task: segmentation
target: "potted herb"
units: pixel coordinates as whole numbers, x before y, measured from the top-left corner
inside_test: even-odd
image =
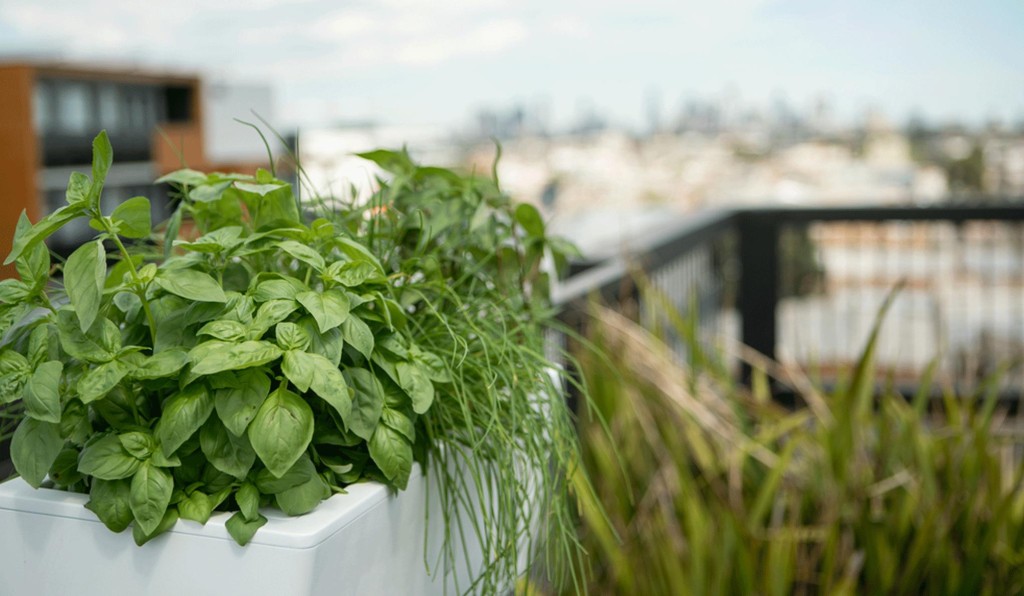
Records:
[[[0,486],[0,554],[27,548],[24,566],[4,576],[36,586],[38,569],[69,555],[56,535],[30,529],[14,510],[46,507],[29,503],[25,485],[68,491],[39,491],[57,505],[47,522],[49,530],[86,541],[71,548],[94,576],[128,578],[130,568],[145,571],[126,584],[139,591],[282,589],[295,593],[352,588],[424,593],[449,587],[475,591],[507,588],[546,545],[546,564],[558,576],[572,540],[566,482],[576,449],[572,428],[543,354],[544,290],[540,259],[563,250],[546,239],[536,210],[514,208],[493,186],[443,170],[414,167],[402,153],[381,152],[367,156],[401,169],[377,197],[375,210],[323,201],[309,207],[298,204],[289,186],[262,169],[254,176],[178,171],[160,180],[179,187],[182,201],[160,235],[151,233],[149,200],[138,196],[103,214],[100,199],[113,154],[105,132],[95,139],[92,175],[72,174],[65,206],[33,225],[22,217],[8,262],[16,265],[22,279],[0,281],[0,402],[24,411],[10,447],[21,481]],[[87,218],[97,237],[54,266],[43,240],[75,218]],[[94,516],[115,533],[130,528],[138,545],[170,532],[154,546],[126,549],[121,536],[63,527],[58,518]],[[181,565],[198,565],[208,573],[181,573]],[[92,512],[69,514],[68,499]],[[178,236],[185,220],[195,229],[186,239]],[[411,498],[387,496],[389,491],[409,488]],[[98,560],[80,555],[99,542]]]

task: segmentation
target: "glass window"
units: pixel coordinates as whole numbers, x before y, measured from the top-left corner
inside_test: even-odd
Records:
[[[33,118],[35,129],[37,133],[45,133],[49,131],[53,128],[53,97],[51,88],[47,83],[39,82],[35,86],[33,96]]]
[[[114,85],[107,84],[100,87],[99,92],[99,106],[100,127],[113,132],[122,126],[122,115],[120,107],[120,96],[119,89]]]
[[[60,127],[63,132],[78,134],[88,133],[91,125],[91,103],[90,90],[86,83],[72,82],[65,82],[56,86],[56,90]]]

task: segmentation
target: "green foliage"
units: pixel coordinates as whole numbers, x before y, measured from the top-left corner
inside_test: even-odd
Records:
[[[204,522],[214,510],[234,511],[226,526],[236,541],[245,545],[267,520],[258,509],[272,505],[291,515],[303,514],[347,484],[370,478],[404,489],[415,461],[428,466],[430,481],[439,485],[447,550],[430,568],[445,572],[455,567],[454,547],[475,531],[488,557],[464,591],[489,593],[512,585],[522,562],[539,556],[558,582],[568,577],[566,560],[578,556],[568,484],[579,450],[556,372],[545,356],[544,333],[553,313],[548,300],[548,260],[564,265],[569,245],[546,237],[542,217],[531,205],[514,206],[492,181],[414,165],[403,152],[378,151],[365,156],[393,172],[369,204],[301,210],[289,186],[264,170],[252,176],[180,170],[159,180],[179,187],[181,200],[166,226],[150,232],[148,200],[135,197],[104,215],[99,194],[113,156],[104,133],[96,138],[93,176],[72,175],[66,206],[32,226],[23,218],[7,262],[15,262],[23,279],[0,284],[0,403],[8,420],[21,420],[11,448],[16,468],[37,487],[47,475],[57,487],[90,494],[89,508],[114,532],[131,527],[140,546],[170,528],[179,517]],[[51,275],[44,239],[79,216],[101,232]]]
[[[756,372],[752,390],[735,385],[721,356],[694,342],[694,327],[676,313],[665,313],[679,322],[676,336],[690,339],[691,366],[681,366],[664,343],[615,312],[597,310],[592,339],[604,356],[581,355],[592,402],[609,426],[584,415],[581,426],[585,468],[594,480],[598,501],[583,501],[581,540],[592,556],[589,586],[597,594],[1007,594],[1024,592],[1024,464],[995,411],[996,377],[980,396],[947,396],[939,403],[929,403],[930,378],[922,378],[919,396],[911,401],[888,393],[875,400],[872,367],[874,333],[845,387],[825,396],[791,372],[782,380],[799,385],[809,407],[792,411],[776,407],[768,398],[765,372]]]

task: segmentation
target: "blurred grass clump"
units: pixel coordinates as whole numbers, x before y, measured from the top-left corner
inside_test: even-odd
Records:
[[[605,512],[594,502],[583,502],[580,538],[589,553],[588,585],[594,594],[1024,594],[1024,466],[1008,429],[1013,423],[997,405],[998,375],[976,395],[932,398],[934,385],[929,371],[912,401],[891,392],[877,395],[873,367],[874,344],[885,307],[857,366],[839,387],[824,395],[803,378],[788,375],[809,407],[789,410],[770,401],[767,373],[786,374],[775,365],[755,361],[753,390],[739,385],[721,353],[703,350],[695,339],[694,325],[669,308],[657,314],[689,349],[688,363],[683,365],[659,336],[608,309],[595,307],[589,333],[597,349],[580,354],[580,366],[596,412],[580,413],[583,462]]]

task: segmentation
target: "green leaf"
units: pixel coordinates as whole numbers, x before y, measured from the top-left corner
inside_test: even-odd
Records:
[[[194,252],[211,253],[217,253],[230,250],[238,246],[243,243],[241,236],[244,229],[240,226],[229,226],[214,230],[202,236],[191,242],[179,241],[175,241],[175,246],[183,248]]]
[[[11,252],[5,260],[3,265],[9,265],[22,256],[25,251],[32,249],[59,229],[68,222],[80,216],[89,207],[83,201],[72,205],[61,207],[42,219],[22,234],[15,237]]]
[[[61,403],[59,391],[59,386],[64,365],[59,361],[48,361],[38,365],[26,384],[24,392],[24,400],[27,416],[43,422],[59,423],[61,419]]]
[[[345,320],[341,326],[341,330],[342,336],[347,343],[351,345],[366,358],[369,359],[374,347],[374,336],[368,325],[359,316],[350,316]]]
[[[241,514],[248,521],[256,520],[259,515],[260,496],[260,492],[255,485],[249,482],[243,482],[235,494],[235,500]]]
[[[39,243],[16,260],[16,268],[22,280],[35,288],[41,288],[49,278],[50,258],[48,249],[44,244]],[[32,226],[24,210],[20,216],[16,227],[15,238],[30,231]]]
[[[266,374],[258,370],[248,370],[237,373],[237,386],[217,389],[215,397],[215,405],[218,416],[228,430],[236,436],[243,436],[249,424],[269,394],[271,383]]]
[[[283,351],[271,342],[251,340],[236,344],[231,344],[224,350],[215,352],[197,360],[196,351],[202,344],[190,352],[190,360],[193,364],[192,373],[199,375],[208,375],[231,370],[238,370],[267,364],[281,357]]]
[[[257,184],[244,182],[239,181],[235,183],[235,187],[240,190],[262,196],[265,196],[270,193],[288,186],[284,183]]]
[[[85,333],[80,329],[78,319],[73,311],[67,309],[63,309],[58,312],[57,323],[58,334],[61,346],[68,355],[83,361],[94,363],[103,363],[112,360],[120,350],[121,346],[120,329],[111,320],[104,318],[98,319]]]
[[[269,279],[258,284],[253,295],[254,300],[258,302],[266,302],[272,300],[293,300],[297,294],[310,291],[310,289],[307,285],[296,279],[289,276],[283,276],[282,278],[276,279]]]
[[[0,282],[0,304],[18,304],[23,302],[30,294],[31,290],[24,282],[14,279],[5,279]]]
[[[296,296],[296,300],[303,305],[316,321],[321,333],[340,326],[349,317],[350,304],[347,295],[337,290],[329,290],[322,292],[305,292]]]
[[[425,413],[432,404],[434,397],[434,386],[425,368],[417,364],[406,362],[398,362],[395,367],[400,385],[412,400],[413,410],[419,414]]]
[[[378,425],[384,405],[384,389],[379,380],[368,370],[351,366],[346,371],[354,391],[352,410],[346,423],[350,431],[364,440],[370,439]]]
[[[331,496],[331,489],[319,474],[314,474],[309,480],[304,483],[286,490],[276,495],[275,500],[278,508],[286,514],[292,516],[302,515],[308,513],[314,509],[325,499]]]
[[[411,443],[415,443],[415,426],[413,422],[400,411],[396,409],[385,407],[382,413],[381,422],[394,430],[399,432],[408,439]]]
[[[89,370],[79,380],[76,387],[79,397],[83,403],[90,403],[106,396],[131,371],[131,366],[119,360],[112,360]]]
[[[134,524],[132,533],[135,543],[140,547],[173,527],[179,518],[179,514],[175,508],[168,508],[156,528],[150,533],[146,534],[138,523]]]
[[[362,153],[357,153],[356,156],[373,162],[385,170],[397,174],[411,175],[417,168],[405,151],[397,151],[381,149],[371,151]]]
[[[276,325],[275,333],[277,344],[284,350],[305,350],[310,346],[311,340],[309,334],[301,327],[295,323],[283,322]]]
[[[64,267],[64,283],[66,291],[80,323],[80,329],[84,332],[90,328],[97,317],[101,304],[106,272],[106,257],[102,243],[98,240],[81,246],[70,255]]]
[[[134,518],[129,504],[131,482],[126,479],[110,481],[99,479],[92,479],[89,495],[90,499],[84,506],[94,513],[107,528],[115,533],[119,533],[125,530]]]
[[[223,197],[225,192],[233,185],[231,179],[218,182],[206,183],[199,184],[189,192],[189,198],[198,203],[213,203],[218,201]]]
[[[92,147],[93,151],[92,168],[92,182],[89,195],[91,207],[98,211],[100,207],[100,200],[101,194],[105,181],[113,160],[113,151],[106,131],[103,130],[94,138]]]
[[[215,507],[214,500],[208,495],[198,490],[194,490],[180,501],[176,505],[180,518],[195,521],[201,524],[205,524],[209,519]]]
[[[156,530],[163,518],[171,499],[174,483],[172,475],[163,469],[145,462],[138,470],[132,478],[131,482],[129,502],[136,523],[145,534],[151,534]]]
[[[155,440],[149,432],[131,431],[117,435],[118,439],[127,453],[140,460],[144,460],[149,459],[156,449],[157,445]]]
[[[529,236],[541,239],[544,235],[544,222],[537,208],[530,204],[526,203],[520,203],[516,208],[514,214],[516,220]]]
[[[271,473],[281,477],[304,453],[312,438],[314,423],[313,415],[309,405],[297,395],[282,386],[268,396],[249,426],[247,433],[252,445],[260,459]]]
[[[347,287],[351,287],[358,286],[368,281],[379,282],[383,282],[386,280],[371,263],[364,261],[340,261],[331,264],[327,269],[324,275],[325,278]]]
[[[72,205],[79,203],[83,203],[88,204],[88,200],[92,183],[88,176],[80,172],[72,172],[70,176],[65,195],[67,204]]]
[[[131,373],[132,378],[139,380],[152,380],[173,376],[182,369],[188,361],[188,353],[181,349],[174,348],[165,350],[148,357],[137,367]]]
[[[385,271],[379,260],[363,245],[348,238],[342,237],[336,237],[334,240],[339,249],[347,256],[354,261],[359,261],[368,263],[375,268],[379,275],[384,276],[386,275]]]
[[[325,266],[324,258],[318,252],[307,246],[293,240],[286,240],[277,243],[276,246],[292,257],[312,267],[318,272],[323,270]]]
[[[267,518],[258,513],[255,520],[249,521],[240,512],[236,512],[225,524],[228,532],[231,536],[239,545],[244,546],[250,542],[258,529],[267,523]]]
[[[344,347],[344,341],[342,340],[341,327],[332,329],[325,333],[320,333],[317,322],[312,317],[307,315],[301,319],[297,323],[306,333],[310,340],[310,344],[306,351],[316,353],[326,357],[336,367],[340,365]]]
[[[35,488],[39,488],[63,447],[65,442],[60,435],[59,425],[30,418],[24,418],[15,431],[10,446],[10,454],[15,468],[27,483]]]
[[[155,184],[171,183],[190,186],[196,186],[205,183],[207,179],[206,174],[192,169],[185,168],[174,171],[159,178],[155,182]]]
[[[166,291],[174,295],[193,301],[223,303],[227,302],[227,298],[217,280],[205,273],[191,269],[177,269],[173,270],[161,270],[154,281]]]
[[[386,425],[379,425],[376,429],[368,444],[370,455],[373,460],[388,479],[401,490],[406,488],[412,465],[412,447],[410,442],[399,432]]]
[[[256,477],[256,486],[262,494],[274,495],[306,482],[317,473],[316,468],[309,456],[304,454],[282,475],[276,476],[267,469],[260,470]]]
[[[58,455],[49,471],[49,478],[58,486],[67,487],[82,480],[84,477],[77,469],[79,456],[79,452],[75,449],[65,447]],[[75,440],[69,438],[69,442]]]
[[[132,476],[139,468],[141,462],[126,451],[116,434],[111,433],[101,437],[86,445],[79,460],[78,471],[84,474],[105,480],[118,480]]]
[[[311,389],[320,397],[335,409],[344,421],[350,417],[352,406],[352,400],[344,377],[338,368],[323,356],[295,350],[291,350],[285,353],[282,365],[282,371],[289,380],[298,388],[304,392]]]
[[[299,305],[294,299],[274,299],[266,302],[260,306],[252,323],[249,327],[249,331],[253,336],[258,337],[262,336],[268,329],[283,321],[294,312],[298,309]]]
[[[246,326],[239,322],[230,320],[219,320],[212,321],[203,326],[197,333],[198,336],[210,336],[223,341],[233,342],[245,340],[248,331]]]
[[[154,434],[164,455],[169,457],[203,425],[214,409],[214,400],[205,386],[200,383],[194,383],[172,396],[165,402],[161,416],[155,427]]]
[[[220,471],[242,480],[247,475],[255,460],[256,455],[246,435],[236,436],[232,435],[218,418],[212,417],[204,425],[200,432],[200,443],[202,451],[212,465]]]
[[[128,238],[147,238],[151,231],[151,220],[150,203],[147,198],[139,196],[131,198],[117,206],[111,214],[111,218],[118,227],[118,234]]]

